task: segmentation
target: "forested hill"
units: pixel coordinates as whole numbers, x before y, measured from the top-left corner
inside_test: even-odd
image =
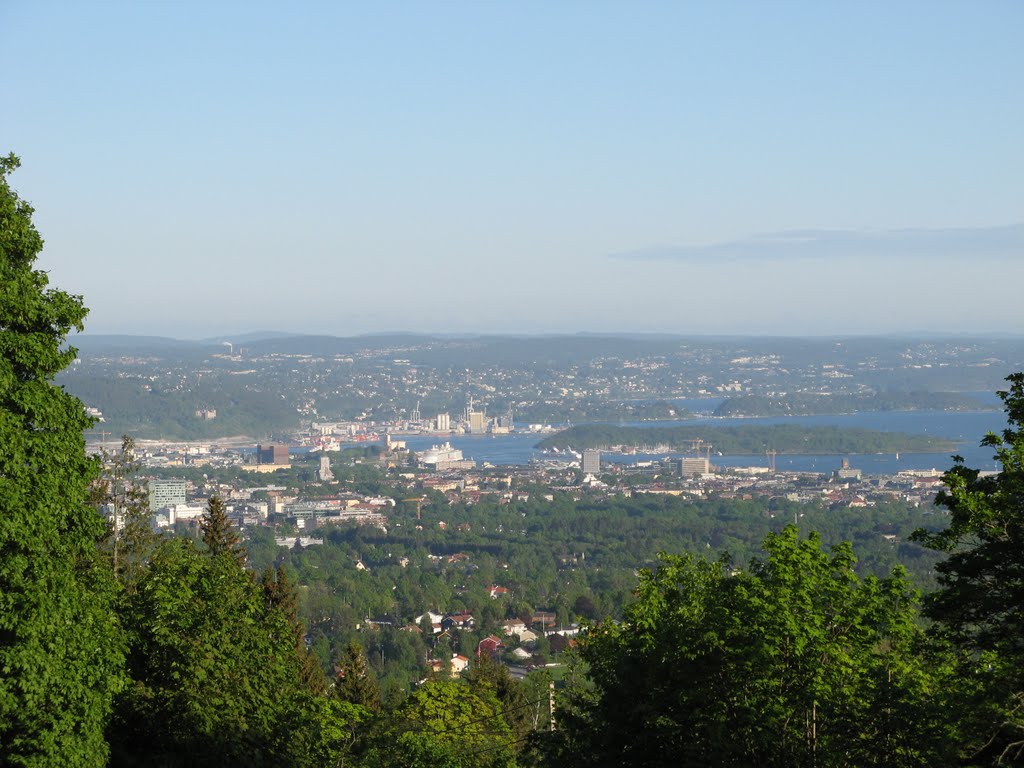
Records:
[[[543,449],[571,447],[575,449],[652,448],[684,451],[696,440],[703,440],[712,444],[715,450],[731,454],[757,454],[769,449],[791,454],[850,454],[912,452],[940,452],[953,450],[956,444],[944,438],[829,426],[807,427],[795,425],[750,425],[719,427],[697,426],[661,427],[625,427],[598,424],[573,427],[544,439],[537,447]]]
[[[968,395],[946,392],[877,392],[873,393],[843,394],[839,393],[826,395],[820,394],[794,393],[776,397],[749,395],[730,397],[719,405],[713,413],[717,416],[744,416],[751,417],[842,414],[868,411],[877,412],[919,410],[948,411],[993,410],[997,407]]]

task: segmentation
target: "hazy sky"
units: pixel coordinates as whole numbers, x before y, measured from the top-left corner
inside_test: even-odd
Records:
[[[498,3],[66,2],[0,0],[0,65],[5,73],[0,112],[0,151],[20,154],[24,165],[10,181],[37,208],[36,223],[48,243],[40,262],[58,286],[85,296],[93,333],[145,333],[191,338],[266,329],[347,335],[374,331],[485,332],[655,331],[677,333],[821,334],[931,331],[1024,333],[1024,2],[747,2]]]

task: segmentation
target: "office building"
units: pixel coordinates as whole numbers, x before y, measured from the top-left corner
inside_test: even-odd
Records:
[[[152,480],[148,481],[149,503],[149,509],[153,511],[174,505],[184,505],[186,501],[186,480]]]

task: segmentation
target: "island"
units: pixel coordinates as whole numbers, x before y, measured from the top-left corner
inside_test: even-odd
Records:
[[[709,445],[717,452],[728,454],[757,454],[772,450],[782,454],[860,454],[932,452],[948,452],[955,449],[957,443],[942,437],[829,426],[769,425],[646,427],[627,427],[604,424],[590,424],[571,427],[546,438],[536,445],[541,450],[596,449],[611,451],[634,451],[656,453],[689,451],[696,445]]]

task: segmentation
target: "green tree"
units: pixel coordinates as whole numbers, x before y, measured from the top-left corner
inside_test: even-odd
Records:
[[[333,693],[338,700],[355,704],[373,710],[380,709],[380,690],[375,676],[368,664],[362,648],[354,639],[348,645],[340,663]]]
[[[244,565],[246,558],[245,548],[241,545],[241,540],[237,531],[228,518],[225,506],[222,499],[215,495],[208,500],[207,512],[200,523],[202,539],[208,550],[214,556],[225,554],[230,555],[236,562],[240,566]]]
[[[100,457],[102,464],[101,474],[94,482],[90,490],[89,503],[101,511],[108,511],[109,533],[103,543],[110,555],[114,577],[124,589],[133,589],[139,578],[146,561],[156,545],[157,537],[152,528],[148,494],[137,478],[141,465],[136,455],[134,440],[125,434],[119,451],[102,451]]]
[[[86,503],[89,485],[98,472],[98,462],[85,454],[83,431],[92,424],[81,402],[53,383],[54,376],[75,358],[75,350],[65,345],[70,330],[82,330],[86,310],[80,298],[48,287],[48,274],[32,267],[44,243],[32,222],[33,209],[10,188],[6,177],[20,165],[16,156],[0,158],[0,495],[0,764],[24,766],[88,766],[105,764],[108,751],[103,735],[113,696],[122,683],[123,652],[110,604],[113,591],[109,573],[96,553],[105,528],[102,518]]]
[[[268,609],[280,612],[286,620],[290,629],[295,652],[301,663],[301,682],[305,688],[314,693],[322,693],[325,687],[324,673],[317,659],[307,648],[305,628],[299,618],[298,591],[290,579],[286,568],[280,565],[275,568],[267,568],[261,578],[261,586]]]
[[[925,613],[936,621],[940,632],[969,654],[964,673],[973,678],[987,691],[988,706],[978,708],[979,719],[974,737],[975,758],[1017,764],[1024,760],[1024,559],[1024,372],[1008,376],[1009,388],[999,393],[1007,413],[1008,426],[999,434],[988,434],[981,444],[993,448],[1001,471],[985,475],[966,466],[962,457],[954,456],[954,466],[943,475],[944,490],[937,495],[936,504],[948,510],[948,526],[939,532],[917,531],[916,539],[948,556],[936,566],[940,588],[927,598]]]
[[[315,739],[303,730],[314,726],[313,697],[302,681],[302,660],[296,652],[293,626],[284,612],[268,602],[259,581],[239,565],[233,550],[201,551],[191,540],[176,538],[162,541],[151,559],[137,591],[127,601],[124,623],[130,635],[129,669],[133,683],[119,701],[116,720],[109,732],[114,746],[114,765],[288,765],[301,761],[303,747]]]
[[[588,684],[577,687],[562,710],[561,755],[584,755],[594,765],[670,766],[680,764],[745,766],[882,765],[948,764],[940,713],[940,685],[929,676],[929,665],[915,660],[908,647],[920,636],[914,627],[914,593],[901,571],[886,580],[857,578],[849,544],[824,552],[816,535],[801,540],[792,525],[765,540],[766,558],[754,560],[748,570],[735,570],[726,559],[713,563],[694,557],[664,557],[661,569],[641,572],[636,601],[627,609],[623,623],[606,622],[592,629],[581,644],[580,657],[589,666]],[[915,715],[896,722],[893,701]]]
[[[511,729],[516,739],[523,739],[535,726],[531,717],[533,708],[523,684],[511,677],[508,667],[494,660],[487,653],[473,658],[469,668],[464,677],[471,690],[477,693],[493,695],[498,701],[505,720]]]
[[[416,768],[429,765],[438,768],[479,768],[515,765],[514,739],[494,695],[483,691],[473,692],[463,681],[431,680],[412,693],[401,707],[394,713],[367,759],[367,765]]]

